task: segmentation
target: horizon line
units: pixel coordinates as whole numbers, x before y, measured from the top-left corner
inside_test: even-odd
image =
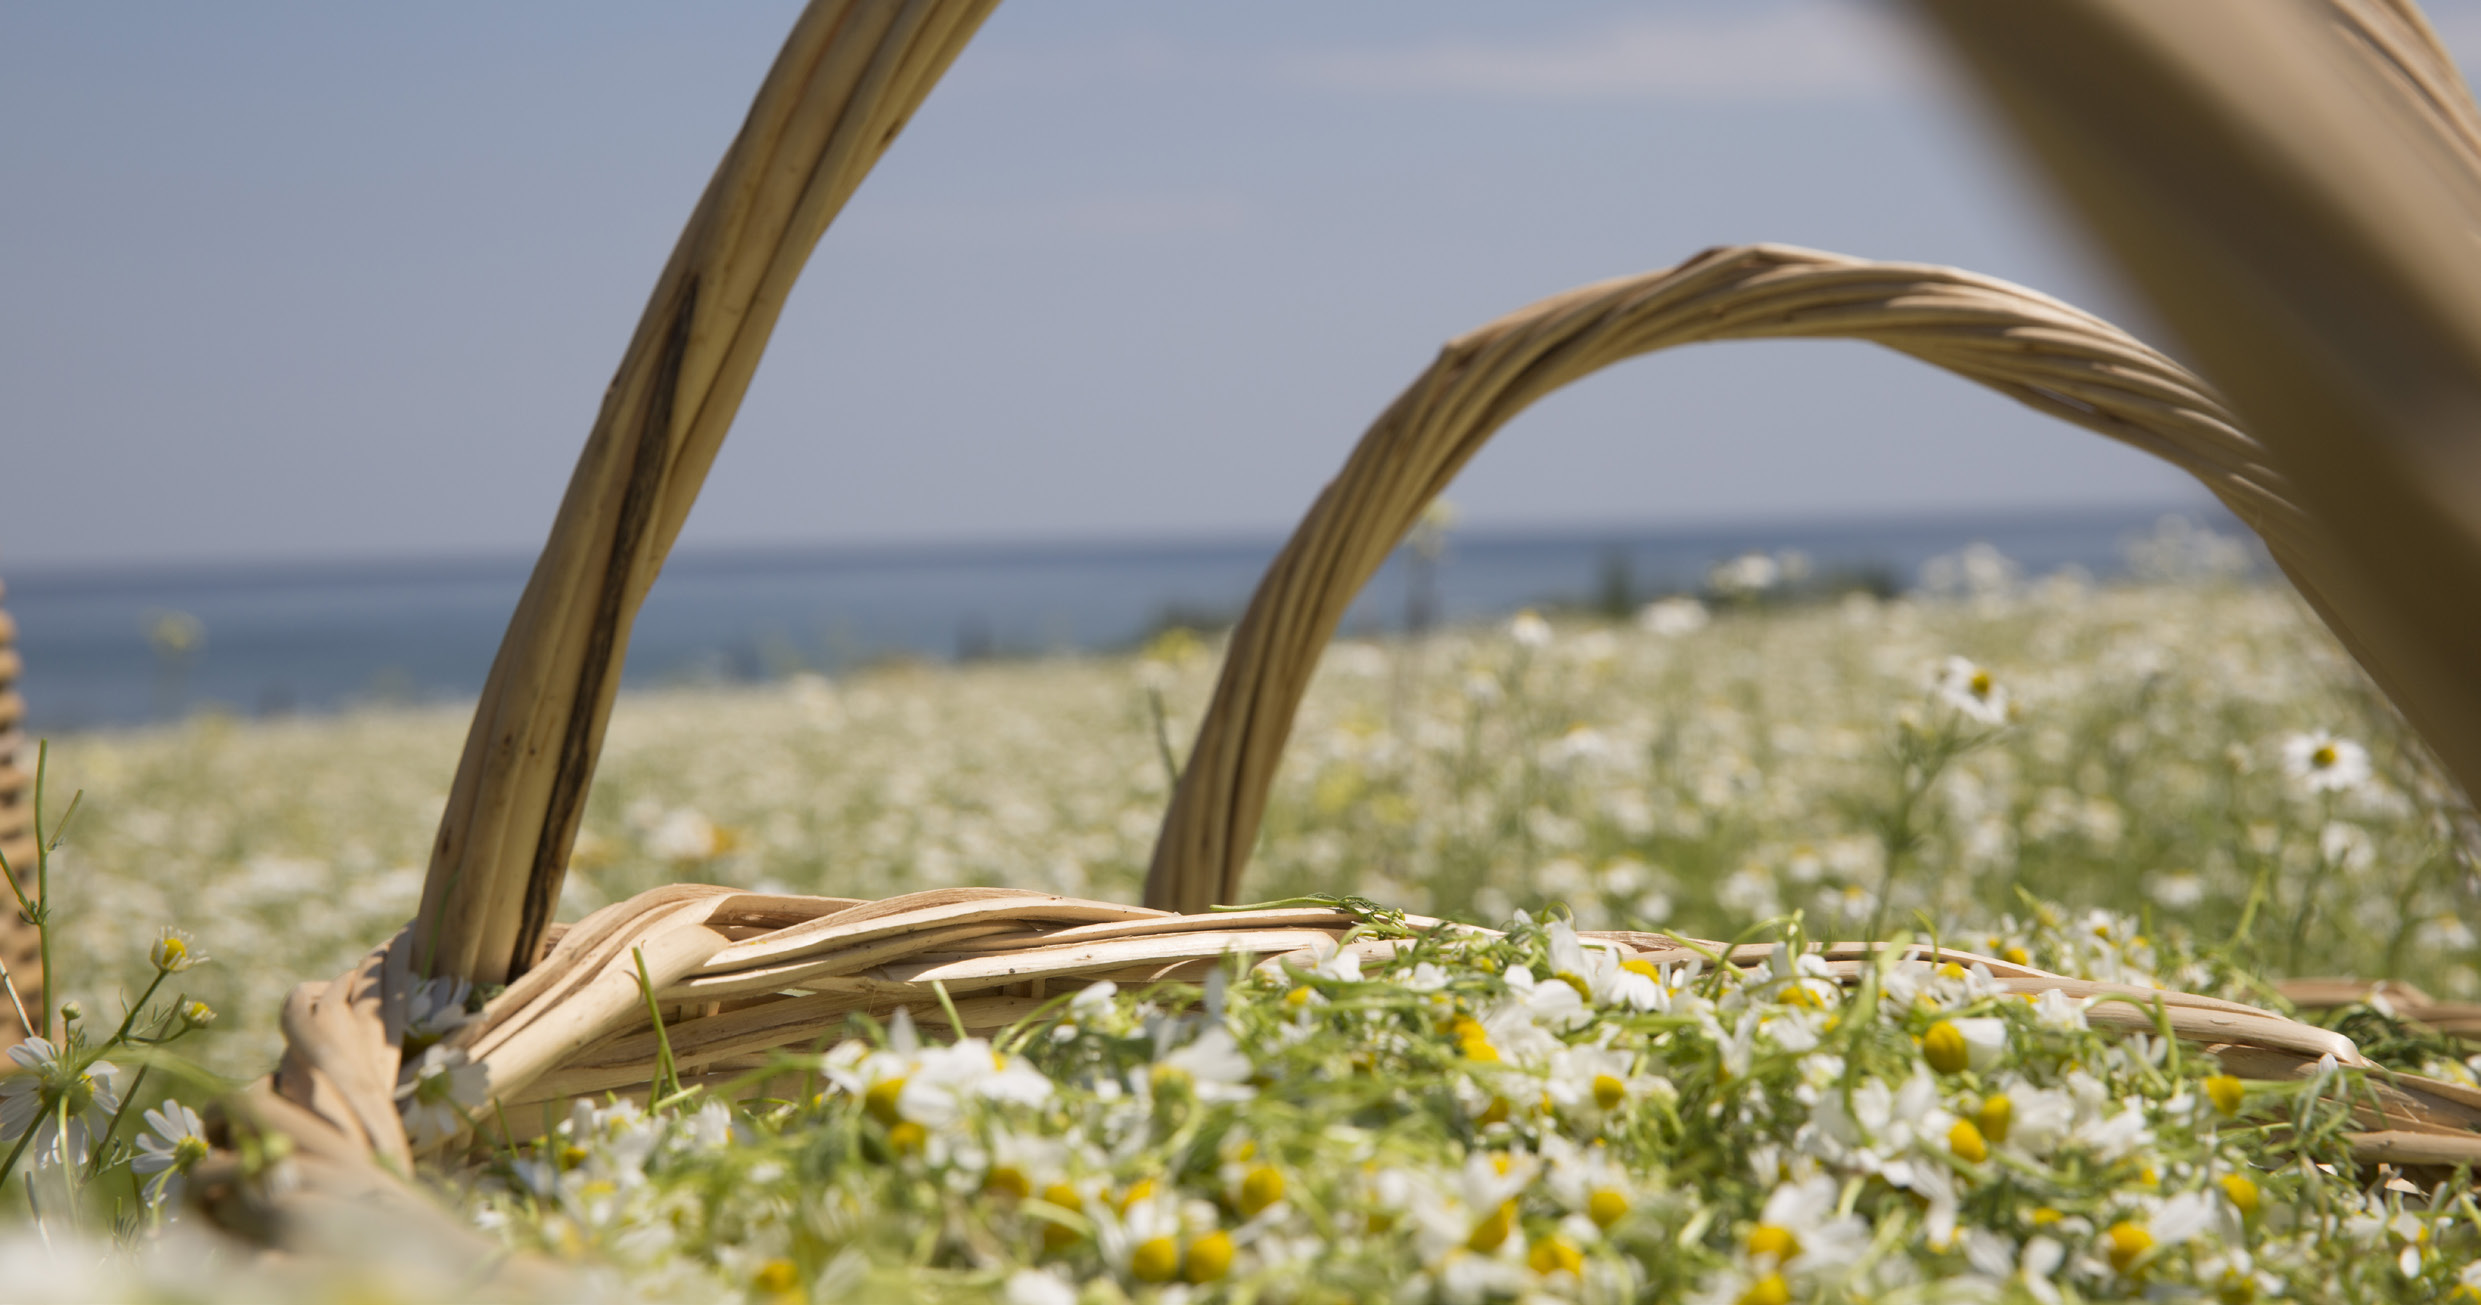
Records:
[[[1811,536],[1855,529],[1970,527],[2184,516],[2237,525],[2229,510],[2209,496],[2186,501],[1788,514],[1671,521],[1609,519],[1565,522],[1482,521],[1451,527],[1450,538],[1502,544],[1652,541],[1779,534]],[[1072,560],[1144,553],[1173,556],[1280,549],[1291,531],[1263,530],[901,538],[877,540],[788,540],[698,544],[674,551],[665,568],[708,570],[772,563],[889,564]],[[531,565],[538,554],[511,549],[357,554],[348,556],[250,555],[203,559],[183,557],[42,561],[16,566],[0,562],[0,586],[46,590],[77,582],[122,582],[176,578],[250,581],[354,575],[418,574],[428,577],[498,577]]]

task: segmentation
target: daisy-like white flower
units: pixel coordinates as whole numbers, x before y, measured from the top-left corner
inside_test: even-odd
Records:
[[[1780,1271],[1802,1280],[1835,1275],[1855,1264],[1869,1245],[1870,1225],[1856,1214],[1837,1214],[1841,1186],[1832,1175],[1821,1173],[1780,1185],[1770,1193],[1757,1222],[1745,1238],[1745,1249],[1756,1272]]]
[[[1674,597],[1650,603],[1641,609],[1637,617],[1638,628],[1661,637],[1670,638],[1694,633],[1709,624],[1708,610],[1694,598]]]
[[[1185,1228],[1176,1196],[1142,1187],[1139,1193],[1116,1210],[1107,1202],[1095,1211],[1097,1243],[1104,1261],[1117,1275],[1141,1284],[1169,1283],[1180,1271],[1180,1235]]]
[[[412,1144],[418,1148],[453,1137],[464,1127],[468,1113],[484,1104],[489,1094],[488,1068],[471,1062],[464,1049],[435,1046],[425,1051],[403,1074],[395,1093]]]
[[[29,1149],[39,1162],[72,1165],[83,1162],[91,1132],[107,1125],[119,1108],[118,1069],[108,1061],[96,1060],[79,1069],[61,1056],[59,1048],[43,1037],[30,1037],[6,1053],[18,1068],[0,1080],[0,1140],[14,1142],[31,1128],[36,1131]],[[65,1112],[68,1132],[63,1138],[61,1124]]]
[[[1648,1085],[1631,1075],[1634,1057],[1629,1053],[1600,1046],[1564,1046],[1551,1055],[1545,1087],[1547,1097],[1564,1110],[1614,1111],[1645,1091]]]
[[[1621,1005],[1640,1011],[1655,1010],[1663,995],[1656,969],[1643,960],[1623,960],[1619,952],[1606,947],[1584,945],[1568,921],[1555,921],[1546,929],[1548,957],[1554,977],[1581,989],[1581,995],[1597,1005]]]
[[[2370,780],[2372,771],[2367,750],[2359,743],[2322,731],[2289,735],[2282,743],[2283,760],[2286,772],[2310,793],[2347,792],[2358,788]]]
[[[169,974],[182,972],[208,960],[207,956],[195,951],[191,935],[185,931],[167,928],[159,936],[150,949],[150,962],[160,973]]]
[[[2010,715],[2009,695],[1988,670],[1961,656],[1949,656],[1934,669],[1930,685],[1938,698],[1967,718],[1983,724],[1996,725],[2005,723]]]
[[[166,1100],[161,1107],[143,1112],[146,1129],[136,1140],[137,1153],[131,1161],[132,1170],[146,1178],[146,1190],[150,1199],[160,1204],[178,1197],[184,1175],[209,1153],[209,1145],[204,1137],[205,1127],[199,1115],[181,1102]]]
[[[931,1128],[946,1128],[958,1122],[968,1101],[978,1099],[1031,1105],[1047,1100],[1052,1090],[1051,1081],[1022,1059],[1001,1056],[982,1038],[966,1038],[948,1046],[923,1050],[897,1094],[895,1108],[898,1116]]]
[[[1425,1261],[1435,1264],[1451,1262],[1464,1251],[1485,1257],[1506,1253],[1521,1256],[1522,1239],[1513,1235],[1517,1232],[1517,1201],[1539,1169],[1539,1160],[1522,1152],[1472,1153],[1455,1175],[1433,1174],[1414,1183],[1410,1194],[1417,1238]]]
[[[1322,944],[1314,948],[1319,956],[1312,972],[1319,978],[1345,982],[1363,982],[1361,954],[1346,947],[1329,944]]]
[[[1012,1274],[1005,1284],[1004,1297],[1007,1305],[1075,1305],[1078,1298],[1076,1287],[1070,1282],[1048,1271],[1036,1269],[1024,1269]]]
[[[1553,631],[1549,623],[1529,608],[1518,613],[1506,627],[1510,638],[1520,646],[1530,649],[1538,649],[1546,646],[1552,641]]]
[[[1628,1214],[1634,1203],[1631,1198],[1632,1183],[1625,1168],[1612,1158],[1600,1143],[1585,1148],[1556,1133],[1543,1136],[1539,1151],[1546,1167],[1545,1180],[1555,1198],[1575,1215],[1583,1215],[1596,1229],[1608,1229]]]
[[[1209,1029],[1195,1040],[1158,1059],[1151,1080],[1158,1088],[1178,1081],[1206,1102],[1247,1100],[1255,1094],[1249,1082],[1256,1068],[1229,1031],[1219,1026]]]
[[[442,976],[424,982],[415,989],[407,1001],[405,1039],[407,1049],[418,1052],[443,1040],[471,1017],[466,1008],[471,989],[467,981],[451,976]]]

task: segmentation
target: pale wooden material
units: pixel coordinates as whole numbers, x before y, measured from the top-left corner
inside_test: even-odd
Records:
[[[20,883],[31,896],[36,890],[33,874],[36,860],[32,803],[32,776],[19,764],[30,754],[23,731],[25,704],[16,684],[24,666],[16,644],[16,627],[8,612],[0,609],[0,859],[20,875]],[[0,889],[0,964],[4,964],[28,1013],[39,1012],[44,1000],[40,937],[4,889]],[[0,1049],[16,1044],[31,1033],[18,1018],[17,1005],[0,996]]]
[[[1875,262],[1779,245],[1715,248],[1671,269],[1580,288],[1533,304],[1455,340],[1370,428],[1271,566],[1238,627],[1154,853],[1145,900],[1157,908],[1192,912],[1241,898],[1240,884],[1297,707],[1323,650],[1353,599],[1446,485],[1496,431],[1530,404],[1609,365],[1676,345],[1727,339],[1836,338],[1868,341],[1905,353],[2162,458],[2191,473],[2255,530],[2307,594],[2328,586],[2324,532],[2297,505],[2298,495],[2207,385],[2168,358],[2100,319],[2033,290],[1947,267]]]
[[[2327,1010],[2355,1004],[2369,1004],[2407,1021],[2449,1035],[2481,1042],[2481,1003],[2439,1001],[2415,985],[2395,980],[2373,982],[2361,979],[2336,977],[2295,979],[2277,982],[2274,989],[2287,1001],[2304,1010]]]
[[[1352,938],[1360,917],[1323,906],[1179,915],[1019,890],[946,888],[875,902],[747,894],[705,885],[671,885],[604,909],[568,929],[534,968],[446,1040],[486,1070],[491,1102],[474,1110],[476,1120],[542,1119],[541,1107],[588,1094],[643,1094],[656,1078],[665,1045],[683,1081],[723,1088],[737,1076],[789,1067],[782,1053],[820,1049],[856,1014],[944,1023],[953,1003],[961,1032],[990,1033],[1058,1009],[1059,1000],[1092,981],[1198,980],[1229,958],[1257,958],[1260,970],[1307,969],[1342,944],[1374,963],[1412,941],[1387,935]],[[286,1009],[287,1061],[274,1080],[287,1128],[318,1120],[324,1147],[404,1165],[411,1153],[392,1108],[394,1036],[377,994],[409,950],[404,934],[334,984],[306,984]],[[2084,1001],[2094,1026],[2136,1033],[2166,1032],[2213,1050],[2234,1073],[2283,1080],[2315,1072],[2322,1061],[2374,1070],[2346,1036],[2216,997],[2077,979],[1957,949],[1906,948],[1908,959],[1983,967],[2000,990],[2030,996],[2053,991]],[[2481,1091],[2413,1076],[2386,1075],[2354,1110],[2390,1154],[2439,1145],[2405,1138],[2462,1138],[2481,1125]],[[1584,933],[1586,943],[1660,966],[1722,961],[1757,972],[1773,964],[1774,950],[1622,931]],[[1815,949],[1835,981],[1856,984],[1883,946],[1838,942]],[[1409,931],[1489,940],[1492,930],[1406,915]],[[653,985],[666,1024],[660,1040],[649,1019],[641,976]],[[463,1137],[441,1137],[430,1150],[463,1146]]]
[[[2228,395],[2332,539],[2314,601],[2340,636],[2468,794],[2481,786],[2481,610],[2468,597],[2481,591],[2481,263],[2472,253],[2481,222],[2481,113],[2417,7],[2405,0],[2061,0],[2036,6],[1919,0],[2054,181],[2187,346],[2200,371]]]
[[[637,610],[678,532],[734,415],[793,282],[825,229],[997,0],[814,0],[802,14],[666,267],[610,388],[537,566],[516,610],[482,694],[436,842],[414,937],[414,969],[495,984],[523,972],[552,917]]]

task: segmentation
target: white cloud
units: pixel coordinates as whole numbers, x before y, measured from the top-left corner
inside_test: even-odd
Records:
[[[1843,0],[1794,0],[1781,4],[1635,17],[1600,28],[1524,43],[1445,38],[1399,49],[1311,54],[1294,61],[1293,72],[1320,85],[1363,91],[1539,99],[1614,99],[1659,98],[1750,101],[1859,98],[1901,94],[1933,83],[1938,75],[1934,62],[1911,27],[1879,8]]]

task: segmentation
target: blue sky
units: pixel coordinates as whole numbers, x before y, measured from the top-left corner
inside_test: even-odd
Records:
[[[1293,522],[1366,423],[1450,335],[1567,285],[1666,265],[1711,244],[1773,239],[1880,257],[1947,262],[2032,283],[2145,329],[1897,18],[1850,0],[1647,3],[1260,0],[1247,6],[1012,0],[991,21],[820,247],[785,317],[683,545],[1274,534]],[[0,453],[0,565],[521,552],[536,547],[637,309],[797,6],[782,0],[700,5],[57,4],[0,10]],[[2194,500],[2178,474],[1907,361],[1854,344],[1735,344],[1678,351],[1596,378],[1520,419],[1453,492],[1473,524],[1667,523]],[[2441,12],[2451,34],[2478,34],[2463,3]]]

